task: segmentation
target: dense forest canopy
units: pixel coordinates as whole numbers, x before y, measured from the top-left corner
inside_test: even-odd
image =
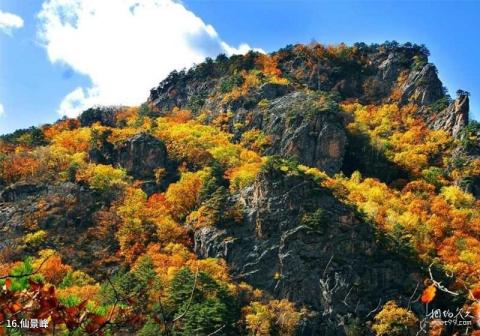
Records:
[[[0,334],[34,333],[72,335],[414,335],[418,332],[431,335],[448,335],[460,332],[476,335],[480,316],[480,124],[469,120],[468,92],[459,90],[454,100],[442,86],[426,46],[388,42],[378,45],[291,45],[271,54],[221,55],[184,71],[174,71],[151,92],[148,101],[137,107],[93,107],[74,119],[62,119],[53,124],[16,131],[0,138]],[[441,324],[441,318],[427,315],[433,308],[469,311],[469,327]],[[20,324],[21,319],[48,320],[48,327],[9,328],[13,322]]]

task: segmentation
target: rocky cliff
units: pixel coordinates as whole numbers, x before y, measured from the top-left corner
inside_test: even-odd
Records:
[[[368,222],[355,210],[340,202],[327,190],[305,177],[293,177],[272,169],[261,174],[253,185],[240,193],[238,201],[244,205],[245,219],[242,225],[227,223],[219,226],[203,228],[195,231],[195,252],[203,258],[213,257],[226,259],[235,278],[266,290],[276,297],[285,298],[309,308],[310,317],[300,329],[300,335],[347,335],[353,328],[357,318],[366,319],[377,306],[393,299],[407,303],[421,276],[404,256],[394,256],[380,240]]]
[[[178,328],[179,335],[191,335],[192,325],[203,331],[198,335],[218,334],[299,335],[378,335],[375,316],[392,300],[422,319],[426,313],[418,295],[431,281],[427,263],[439,262],[437,277],[446,285],[468,288],[477,280],[468,268],[477,261],[461,247],[477,238],[475,200],[480,194],[479,125],[469,122],[469,93],[460,90],[455,101],[446,94],[425,46],[390,44],[325,47],[318,44],[289,46],[267,56],[251,52],[245,55],[210,59],[188,70],[173,72],[152,91],[147,102],[138,108],[113,107],[88,109],[76,120],[61,120],[54,124],[16,132],[2,137],[0,157],[0,269],[10,270],[27,255],[42,255],[44,250],[54,250],[62,261],[99,282],[115,273],[115,286],[129,288],[139,297],[124,304],[137,314],[130,325],[111,333],[135,333],[151,328],[152,335]],[[178,304],[176,277],[184,267],[197,272],[182,304],[191,299],[186,307]],[[154,276],[143,282],[155,289],[142,291],[134,278],[146,259]],[[437,307],[470,304],[463,292],[456,301],[444,294]],[[408,335],[419,328],[406,324],[396,330],[393,322],[387,326],[392,335]],[[222,286],[229,289],[237,308],[226,308],[219,293]],[[237,322],[227,324],[227,314],[212,322],[205,317],[228,309]],[[95,293],[98,303],[107,305],[105,282]],[[177,320],[158,315],[163,299]],[[280,300],[288,300],[296,313],[277,311]],[[195,292],[212,290],[204,299],[192,303]],[[263,292],[260,297],[253,289],[245,295],[243,282]],[[449,242],[462,251],[444,252]],[[460,255],[461,267],[451,261],[455,253]],[[147,306],[136,306],[135,300],[146,300]],[[52,284],[67,289],[66,280]],[[445,279],[443,270],[448,270],[453,276]],[[468,228],[461,228],[461,223],[471,223]]]

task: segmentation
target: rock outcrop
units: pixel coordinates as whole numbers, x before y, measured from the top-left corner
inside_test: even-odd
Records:
[[[116,122],[115,115],[118,109],[111,107],[93,107],[84,111],[78,118],[80,122],[81,126],[85,127],[90,126],[97,122],[105,126],[114,127]]]
[[[305,89],[337,92],[342,98],[354,98],[365,102],[388,101],[393,87],[401,72],[408,71],[410,75],[403,88],[403,99],[429,104],[444,96],[441,83],[432,64],[427,64],[411,71],[417,59],[428,60],[428,50],[423,46],[409,44],[401,45],[394,43],[370,46],[360,43],[355,45],[354,51],[341,57],[329,57],[329,52],[320,45],[314,43],[310,45],[291,45],[274,53],[278,61],[278,67],[282,72],[284,77],[293,79],[293,84],[288,86],[269,83],[256,92],[250,92],[247,98],[257,102],[261,99],[274,99],[293,90]],[[210,60],[186,71],[173,72],[155,88],[151,90],[148,102],[161,111],[170,111],[173,107],[188,108],[198,111],[205,107],[216,113],[223,109],[211,109],[212,103],[218,93],[223,94],[227,92],[226,86],[236,87],[243,82],[239,73],[244,70],[258,69],[259,65],[255,58],[255,53],[250,53],[242,57],[235,56],[228,59],[220,56],[214,61]],[[237,102],[227,107],[233,110],[244,105]],[[236,70],[237,74],[232,74],[231,68]]]
[[[294,157],[304,164],[318,168],[330,174],[339,172],[342,166],[346,143],[346,135],[339,109],[335,104],[321,103],[321,96],[314,94],[309,94],[301,92],[294,92],[271,101],[267,109],[255,109],[251,111],[240,109],[232,120],[232,124],[241,123],[246,125],[244,129],[237,132],[241,133],[250,129],[259,129],[271,137],[271,144],[266,150],[267,155],[280,155],[284,157]]]
[[[133,177],[146,179],[154,177],[155,169],[162,168],[166,168],[168,163],[166,147],[164,143],[151,135],[144,133],[142,133],[131,138],[122,143],[117,145],[116,150],[116,163],[126,169],[127,173]]]
[[[62,127],[23,130],[0,139],[5,145],[0,153],[0,170],[18,166],[21,173],[0,175],[0,262],[14,262],[45,249],[55,249],[65,262],[98,278],[106,270],[118,271],[125,266],[135,268],[134,259],[146,251],[169,250],[172,243],[194,251],[199,258],[224,258],[233,281],[243,281],[264,291],[266,298],[287,299],[308,310],[300,324],[298,335],[372,335],[369,323],[387,301],[394,300],[402,307],[409,307],[421,320],[425,315],[424,307],[415,301],[423,287],[425,265],[419,265],[410,254],[410,230],[400,228],[387,233],[375,227],[349,203],[345,202],[337,185],[329,189],[297,167],[297,163],[317,168],[331,176],[338,173],[349,176],[355,171],[388,184],[388,196],[401,198],[400,187],[409,182],[425,181],[440,189],[445,179],[480,198],[480,176],[469,165],[480,158],[480,127],[476,126],[476,137],[467,136],[469,107],[468,93],[461,91],[454,102],[445,92],[434,65],[428,62],[428,52],[424,46],[391,44],[324,47],[317,44],[289,46],[274,53],[266,61],[257,53],[208,60],[188,70],[172,73],[151,92],[147,103],[127,113],[117,114],[120,109],[95,107],[83,112],[78,119],[81,126],[86,128],[98,123],[106,127],[92,127],[86,150],[71,150],[68,142],[62,150],[54,136]],[[388,124],[399,123],[383,116],[375,129],[364,120],[358,123],[358,130],[350,131],[351,121],[371,117],[368,113],[356,115],[342,110],[341,103],[361,103],[367,112],[381,111],[370,106],[415,104],[411,117],[421,119],[432,129],[447,131],[456,138],[446,151],[425,152],[426,162],[418,172],[405,165],[403,158],[418,157],[402,147],[417,147],[401,137],[406,127],[399,126],[393,132]],[[82,169],[91,167],[93,163],[109,165],[127,171],[125,185],[142,188],[149,198],[144,206],[144,196],[130,200],[120,188],[95,188],[89,179],[82,179]],[[45,157],[55,163],[57,151],[65,156],[53,181],[50,173],[39,180],[33,172]],[[193,141],[174,131],[162,141],[162,124],[184,130],[191,125],[198,127],[201,141]],[[126,236],[134,245],[141,235],[143,241],[126,253],[118,247]],[[27,245],[25,236],[39,231],[48,238]],[[196,178],[191,181],[186,178],[169,190],[186,168]],[[387,206],[394,203],[393,198],[377,207],[367,207],[388,214]],[[248,168],[264,162],[259,173],[252,174]],[[218,129],[229,133],[212,140]],[[198,152],[210,160],[191,159]],[[175,115],[176,107],[192,111]],[[23,167],[23,152],[31,154]],[[279,159],[281,169],[268,163]],[[352,200],[360,191],[354,190],[349,196]],[[187,156],[185,164],[174,159]],[[109,180],[101,172],[95,178]],[[136,215],[125,215],[131,207]],[[137,134],[125,140],[123,134]],[[182,150],[169,153],[167,147]],[[443,301],[439,290],[436,300]],[[475,143],[464,144],[471,137]],[[129,217],[137,219],[130,226]],[[379,142],[374,134],[382,133]],[[215,131],[204,125],[215,125]],[[137,223],[143,234],[137,234]],[[176,230],[183,235],[177,240]],[[71,130],[79,127],[74,121]]]
[[[30,195],[34,195],[42,191],[46,187],[42,185],[23,183],[17,183],[7,187],[0,192],[0,202],[14,202],[19,201],[26,198]]]
[[[410,102],[423,106],[430,105],[445,96],[442,84],[438,77],[436,68],[433,64],[429,63],[420,69],[411,71],[407,79],[401,88],[402,94],[400,102],[405,104]]]
[[[166,147],[164,143],[148,133],[141,133],[115,145],[107,141],[103,141],[101,145],[94,148],[89,151],[89,159],[94,162],[104,164],[109,164],[124,168],[128,174],[137,179],[152,179],[155,174],[155,170],[161,168],[166,168],[169,162]]]
[[[17,259],[22,260],[30,251],[32,247],[25,243],[23,239],[24,235],[35,230],[44,230],[49,238],[47,242],[39,242],[41,247],[55,249],[62,257],[65,262],[75,267],[86,271],[95,276],[100,276],[98,267],[104,270],[108,260],[112,258],[117,247],[112,231],[101,237],[92,230],[95,224],[96,212],[106,205],[98,195],[89,189],[74,183],[67,182],[56,185],[41,185],[34,187],[30,185],[19,185],[10,188],[3,193],[0,202],[0,260]],[[115,222],[113,216],[109,221],[109,225],[114,226]],[[8,255],[12,252],[16,255]]]
[[[379,102],[392,102],[392,92],[400,76],[408,75],[399,88],[400,93],[399,104],[415,103],[419,105],[419,116],[432,127],[451,128],[455,134],[464,122],[465,105],[453,107],[443,113],[435,113],[428,107],[446,97],[435,66],[428,62],[428,50],[423,46],[409,44],[401,45],[393,42],[377,46],[357,44],[348,56],[328,57],[328,52],[317,44],[289,46],[275,53],[278,68],[284,77],[293,79],[287,85],[269,82],[250,88],[248,93],[229,101],[223,99],[224,95],[244,83],[240,71],[257,69],[259,65],[254,52],[242,58],[235,57],[228,59],[220,57],[214,61],[210,60],[186,71],[173,72],[152,91],[148,101],[161,114],[175,107],[191,109],[195,117],[201,111],[208,112],[206,122],[213,122],[219,115],[231,113],[233,117],[229,124],[230,130],[239,140],[243,131],[256,128],[272,137],[272,145],[265,153],[297,158],[303,163],[326,171],[331,174],[341,171],[347,142],[344,127],[339,120],[339,108],[324,109],[329,112],[317,113],[312,117],[310,111],[315,96],[308,92],[329,92],[337,95],[333,100],[353,99],[365,104],[375,104]],[[393,177],[404,176],[395,170]],[[312,109],[323,110],[317,106]],[[439,124],[434,126],[433,119]],[[232,73],[231,68],[237,69]]]
[[[128,175],[139,180],[143,180],[142,188],[148,195],[163,190],[178,178],[177,163],[168,158],[167,149],[163,142],[148,133],[140,133],[124,141],[114,144],[110,143],[104,135],[88,153],[89,160],[96,163],[111,165],[125,169]],[[160,169],[164,169],[161,181],[157,181],[156,177],[156,173]]]
[[[243,224],[227,224],[221,227],[206,227],[195,232],[195,251],[201,257],[222,257],[228,262],[235,278],[249,283],[270,293],[279,298],[287,298],[310,309],[313,317],[303,328],[301,335],[346,335],[348,320],[357,317],[365,318],[377,305],[389,299],[407,300],[415,288],[415,275],[405,261],[390,254],[378,240],[370,226],[353,210],[333,197],[330,192],[304,177],[285,175],[275,171],[262,174],[253,186],[244,191],[238,201],[243,204],[245,215]]]
[[[432,116],[432,117],[429,121],[429,125],[434,129],[441,129],[445,130],[451,134],[455,137],[457,137],[463,128],[468,125],[469,119],[469,97],[467,93],[460,92],[460,93],[455,101],[451,103],[448,107],[436,115]]]

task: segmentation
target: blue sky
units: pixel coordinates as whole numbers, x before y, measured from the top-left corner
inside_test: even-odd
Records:
[[[0,118],[0,134],[34,125],[56,121],[62,114],[72,116],[90,104],[135,104],[147,99],[149,89],[155,85],[171,70],[184,67],[220,52],[233,53],[252,48],[273,51],[288,44],[315,40],[324,44],[344,42],[350,44],[358,41],[380,43],[386,40],[408,41],[426,44],[431,52],[430,60],[437,65],[440,77],[453,96],[459,87],[471,92],[471,116],[480,120],[480,1],[298,1],[250,0],[227,1],[187,0],[176,4],[169,0],[28,0],[0,0],[0,104],[4,107]],[[1,14],[10,13],[20,17],[23,24]]]

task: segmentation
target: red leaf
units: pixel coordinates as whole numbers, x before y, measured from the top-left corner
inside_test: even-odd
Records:
[[[422,303],[428,304],[429,303],[433,300],[436,294],[436,287],[433,285],[429,285],[423,292],[421,298]]]
[[[78,316],[79,310],[78,308],[74,306],[75,307],[70,307],[65,309],[66,312],[68,316],[69,317],[71,318],[76,316],[77,314]]]
[[[30,279],[29,280],[28,279],[29,283],[29,284],[32,291],[40,291],[38,290],[42,289],[43,285],[39,283],[35,282]]]
[[[90,334],[96,332],[98,330],[98,326],[96,324],[90,323],[86,325],[85,330],[86,332]]]
[[[22,310],[22,308],[23,308],[21,304],[17,302],[14,303],[10,305],[10,310],[13,312],[11,313],[16,313]]]
[[[475,288],[471,291],[472,295],[475,300],[480,300],[480,287],[476,287],[478,288]]]
[[[49,289],[49,294],[52,296],[56,295],[55,294],[55,287],[53,286],[52,285]]]
[[[92,322],[100,326],[106,323],[107,322],[107,318],[103,316],[97,315],[96,315],[92,317]]]
[[[106,324],[107,320],[105,317],[98,315],[92,315],[90,321],[85,328],[85,329],[88,333],[92,333],[97,331]]]
[[[79,323],[75,321],[71,320],[67,320],[66,322],[65,320],[65,323],[68,329],[71,330],[77,329],[79,327]]]
[[[9,278],[8,277],[5,281],[5,286],[7,291],[9,291],[11,287],[12,284],[12,280]]]

